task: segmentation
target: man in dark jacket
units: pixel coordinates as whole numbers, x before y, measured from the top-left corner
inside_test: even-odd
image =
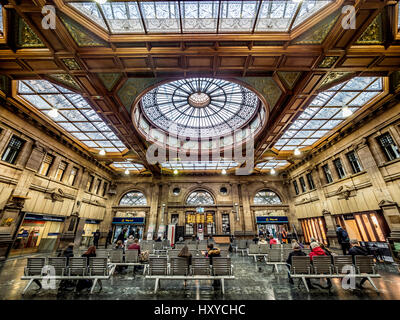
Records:
[[[342,248],[343,254],[344,255],[346,255],[348,250],[350,249],[349,237],[347,232],[339,225],[337,225],[337,229],[336,231],[338,239],[338,241]]]
[[[358,240],[354,240],[352,239],[349,244],[350,244],[350,248],[348,252],[348,254],[352,256],[353,262],[355,265],[355,256],[359,255],[366,256],[368,255],[368,251],[359,245],[359,244]],[[366,278],[362,278],[360,282],[360,284],[356,284],[356,286],[360,289],[364,288],[363,287],[363,285],[368,279]]]
[[[99,229],[97,229],[95,233],[94,231],[93,238],[93,243],[97,250],[98,246],[98,243],[101,235]]]
[[[209,243],[211,244],[208,244],[207,249],[208,249],[206,255],[210,260],[210,264],[212,265],[213,261],[213,257],[220,257],[220,249],[215,247],[215,249],[213,243]],[[213,285],[215,287],[220,287],[221,281],[219,280],[214,280]]]
[[[112,242],[112,229],[110,229],[107,235],[105,246],[106,250],[109,243],[110,245]]]

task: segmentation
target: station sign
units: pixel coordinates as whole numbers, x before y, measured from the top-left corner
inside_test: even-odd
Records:
[[[145,223],[145,218],[143,217],[131,217],[133,218],[127,217],[116,217],[114,218],[113,219],[112,224],[131,224],[144,225]]]
[[[288,223],[288,218],[285,216],[260,216],[256,217],[256,223],[259,224],[283,224]]]
[[[37,214],[27,213],[24,219],[27,220],[44,221],[48,221],[63,222],[65,219],[65,217],[55,216],[39,215]]]

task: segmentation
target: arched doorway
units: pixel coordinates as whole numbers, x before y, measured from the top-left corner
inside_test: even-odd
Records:
[[[204,239],[204,236],[211,236],[216,233],[215,214],[215,210],[206,207],[212,206],[215,204],[214,197],[208,191],[202,190],[197,190],[190,193],[186,199],[186,205],[188,209],[185,214],[185,236],[197,236],[200,240]]]

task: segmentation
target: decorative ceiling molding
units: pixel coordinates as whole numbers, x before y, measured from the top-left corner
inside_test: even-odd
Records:
[[[339,56],[326,56],[323,61],[319,64],[319,68],[331,68],[339,58]]]
[[[122,103],[126,108],[130,112],[132,105],[137,97],[146,89],[155,84],[162,81],[162,79],[150,78],[129,78],[123,85],[117,94]]]
[[[62,59],[63,62],[69,70],[81,70],[81,68],[77,62],[74,58],[66,58]]]
[[[20,48],[40,48],[45,47],[44,43],[41,40],[33,30],[26,23],[20,16],[16,15],[16,26],[17,26],[15,31],[16,33],[16,46]]]
[[[289,89],[293,89],[293,88],[300,77],[302,73],[303,72],[280,72],[278,71],[277,73],[279,77]]]
[[[400,71],[395,71],[397,72],[393,72],[391,76],[391,84],[393,89],[395,90],[400,89]]]
[[[352,73],[350,72],[330,72],[327,76],[323,81],[319,87],[320,88],[321,88],[327,85],[335,82],[339,82],[339,80],[346,77]]]
[[[111,91],[113,87],[114,87],[121,77],[123,75],[120,73],[97,73],[98,76],[108,91]]]
[[[67,86],[67,87],[72,88],[77,90],[81,90],[81,89],[78,83],[74,80],[72,76],[68,74],[50,74],[49,77]]]
[[[366,45],[379,44],[383,44],[383,33],[382,18],[382,14],[379,14],[374,20],[368,27],[361,36],[356,42],[356,44]]]
[[[247,77],[238,79],[241,80],[250,85],[263,96],[269,105],[269,110],[272,111],[282,94],[282,90],[279,87],[275,82],[272,77]]]
[[[306,32],[295,39],[291,44],[322,44],[328,34],[336,22],[339,16],[339,12],[335,12],[329,16],[321,22]]]
[[[80,47],[92,47],[107,46],[106,43],[91,32],[87,30],[77,23],[68,17],[61,13],[60,17],[66,28],[71,36],[78,45]]]

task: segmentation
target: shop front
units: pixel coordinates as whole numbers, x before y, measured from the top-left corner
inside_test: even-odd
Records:
[[[210,210],[204,210],[204,208],[199,208],[195,211],[187,211],[185,219],[185,237],[195,236],[199,238],[200,240],[210,236],[216,234],[215,212]]]
[[[347,231],[350,239],[357,239],[360,243],[364,247],[370,252],[368,253],[375,255],[378,259],[392,262],[393,261],[391,252],[386,240],[389,234],[389,228],[381,212],[377,211],[368,211],[366,212],[360,212],[342,215],[335,215],[335,219],[336,225],[339,225]]]
[[[50,252],[54,249],[65,219],[65,217],[44,215],[30,213],[26,213],[23,221],[19,230],[10,255],[18,255],[27,253],[44,252]]]
[[[82,240],[81,245],[88,247],[89,246],[93,245],[93,235],[99,228],[99,226],[101,222],[101,220],[90,219],[86,219],[83,230]]]
[[[323,217],[315,217],[313,218],[299,219],[303,232],[304,238],[304,242],[306,243],[310,243],[312,238],[323,244],[327,245],[328,243],[327,237],[326,234],[326,226],[325,221]]]
[[[267,236],[271,235],[275,238],[282,240],[282,234],[284,238],[287,233],[289,228],[289,224],[287,216],[256,216],[257,234],[260,236]]]
[[[124,237],[125,241],[131,234],[134,238],[143,239],[144,230],[145,226],[145,217],[115,217],[112,222],[113,230],[113,243],[116,242],[121,233],[124,233]]]

